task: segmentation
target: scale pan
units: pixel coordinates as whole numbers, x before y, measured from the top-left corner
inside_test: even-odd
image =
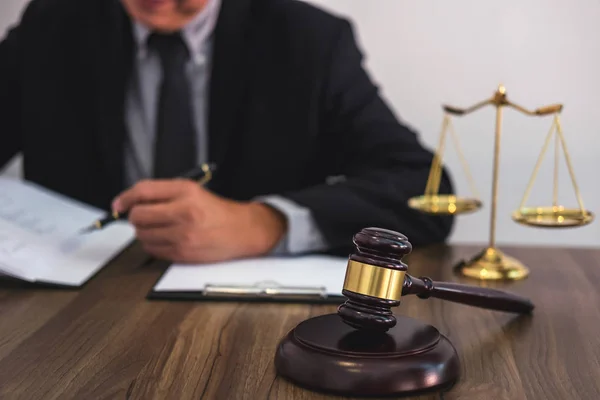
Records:
[[[580,208],[566,208],[562,206],[549,206],[547,207],[537,207],[523,208],[514,212],[512,217],[514,221],[524,225],[531,226],[557,228],[581,226],[586,225],[592,222],[594,218],[594,214],[587,210],[583,212]]]
[[[423,195],[421,196],[410,198],[408,205],[412,208],[428,214],[445,215],[450,215],[471,212],[478,210],[482,205],[480,200],[473,198],[462,198],[452,195]]]

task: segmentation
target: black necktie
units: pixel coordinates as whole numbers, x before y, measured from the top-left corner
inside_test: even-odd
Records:
[[[160,95],[158,104],[156,140],[154,150],[154,169],[153,174],[155,178],[170,178],[179,176],[196,165],[196,133],[194,127],[191,96],[185,68],[189,53],[180,33],[166,35],[160,34],[152,34],[149,39],[148,45],[158,51],[161,61],[163,76],[160,88]]]

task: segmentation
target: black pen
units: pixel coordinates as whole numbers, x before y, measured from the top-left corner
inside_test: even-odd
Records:
[[[202,164],[202,165],[194,168],[181,175],[180,178],[190,179],[196,181],[202,185],[206,184],[212,177],[212,173],[216,170],[216,166],[213,164]],[[128,218],[127,213],[119,213],[115,211],[110,215],[102,219],[96,221],[88,227],[83,229],[80,233],[85,233],[100,230],[114,222],[121,220],[125,220]]]

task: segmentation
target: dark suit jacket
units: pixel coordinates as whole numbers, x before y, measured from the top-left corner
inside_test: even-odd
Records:
[[[265,194],[281,194],[310,209],[331,245],[349,248],[354,233],[367,226],[376,226],[404,232],[415,246],[445,240],[451,229],[452,218],[426,216],[407,208],[408,198],[423,193],[433,155],[409,128],[400,124],[361,65],[362,57],[349,22],[296,0],[224,0],[216,28],[209,114],[209,156],[219,167],[209,188],[215,192],[234,199],[246,199]],[[25,178],[92,205],[107,209],[113,197],[123,190],[123,142],[126,134],[124,107],[125,90],[133,55],[130,23],[118,0],[33,0],[16,26],[0,45],[0,167],[18,152],[23,152]],[[452,190],[448,174],[442,176],[440,192],[449,194]],[[345,176],[345,181],[329,182],[330,176]]]

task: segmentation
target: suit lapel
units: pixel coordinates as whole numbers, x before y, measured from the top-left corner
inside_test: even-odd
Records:
[[[248,57],[246,53],[250,21],[249,16],[251,0],[222,0],[221,8],[215,29],[210,83],[208,124],[209,128],[209,159],[218,165],[217,177],[228,168],[224,164],[226,160],[226,154],[231,145],[233,131],[236,127],[235,123],[239,116],[239,112],[246,86],[247,67]]]
[[[92,53],[93,105],[93,117],[96,140],[101,161],[100,166],[105,172],[109,186],[108,190],[115,194],[123,189],[124,175],[123,177],[124,162],[123,149],[126,136],[125,113],[125,92],[127,87],[133,60],[133,42],[130,22],[119,0],[101,0],[96,2],[97,6],[94,15],[89,19],[94,22],[88,25],[92,39]]]

